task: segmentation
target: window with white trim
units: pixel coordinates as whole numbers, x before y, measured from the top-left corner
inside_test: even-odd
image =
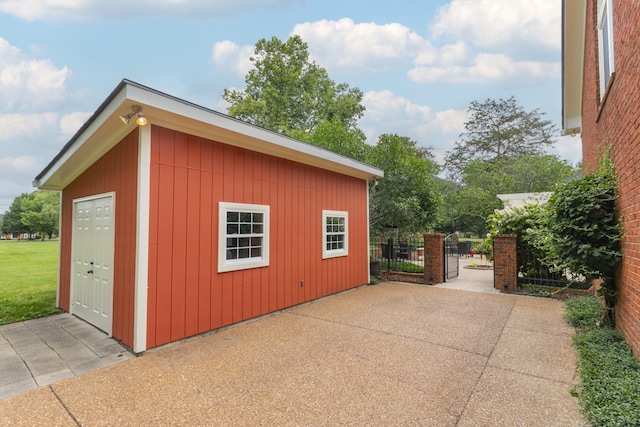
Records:
[[[223,272],[269,266],[269,219],[270,207],[265,205],[246,204],[219,202],[219,219],[218,272]]]
[[[348,255],[348,212],[336,211],[322,210],[323,242],[323,247],[322,254],[323,258],[330,258]]]
[[[599,61],[600,83],[600,100],[604,97],[612,75],[615,71],[614,62],[613,18],[613,0],[598,0],[598,47]]]

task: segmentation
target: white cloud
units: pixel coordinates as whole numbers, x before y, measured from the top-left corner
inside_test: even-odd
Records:
[[[384,119],[389,122],[405,122],[409,120],[413,120],[422,121],[427,120],[432,116],[431,109],[427,106],[421,106],[413,103],[408,99],[394,95],[391,91],[385,90],[383,91],[371,91],[364,94],[363,103],[366,108],[365,116],[370,120],[376,121]],[[396,131],[390,130],[384,132],[389,132],[393,133]]]
[[[392,23],[381,25],[374,23],[356,23],[347,17],[336,21],[322,20],[311,23],[298,24],[292,29],[292,34],[300,35],[304,41],[308,43],[310,54],[325,68],[348,68],[352,70],[362,70],[378,72],[401,68],[418,55],[428,55],[433,49],[430,42],[400,23]]]
[[[138,0],[134,3],[126,0],[111,0],[107,1],[87,0],[1,0],[0,5],[0,12],[15,16],[28,21],[85,20],[96,20],[116,18],[138,18],[152,16],[179,16],[197,19],[209,19],[222,18],[241,15],[246,12],[253,12],[257,9],[266,9],[283,8],[289,6],[294,0],[237,0],[233,1],[223,0]]]
[[[4,99],[4,103],[0,102],[0,109],[17,109],[26,107],[43,106],[65,99],[66,93],[66,88],[65,84],[70,75],[70,71],[67,67],[57,68],[49,59],[33,59],[14,46],[10,45],[8,41],[0,37],[0,99]]]
[[[432,35],[435,39],[442,36],[456,40],[462,40],[479,47],[491,49],[516,49],[534,45],[544,49],[559,51],[560,47],[560,30],[561,26],[560,15],[560,3],[556,0],[530,0],[524,1],[502,0],[451,0],[451,2],[440,8],[431,26]]]
[[[442,162],[445,152],[451,149],[455,140],[464,129],[464,124],[468,117],[467,110],[455,110],[451,109],[435,112],[428,106],[416,104],[405,98],[394,94],[390,91],[372,91],[364,94],[363,102],[366,107],[364,117],[359,121],[359,125],[367,137],[367,143],[374,144],[379,136],[384,133],[394,133],[411,138],[421,146],[431,148],[436,160]]]
[[[443,61],[441,64],[432,66],[416,66],[408,72],[408,77],[413,81],[419,83],[436,83],[440,82],[453,83],[476,83],[499,82],[513,78],[534,78],[538,79],[555,78],[560,77],[560,63],[547,63],[531,61],[515,61],[507,55],[496,53],[478,53],[467,63],[447,63]]]
[[[229,71],[234,73],[241,77],[245,77],[253,65],[250,59],[256,47],[251,45],[240,46],[233,42],[226,40],[221,42],[216,43],[212,49],[212,59],[218,69],[224,71]]]
[[[527,56],[530,51],[522,46],[523,42],[511,33],[506,34],[504,39],[497,40],[495,35],[482,43],[467,35],[458,41],[437,46],[405,26],[397,23],[384,24],[368,23],[355,23],[352,19],[345,18],[338,20],[322,20],[295,25],[291,33],[300,35],[308,45],[311,58],[330,71],[338,69],[362,73],[382,73],[410,68],[407,74],[410,80],[416,83],[501,83],[506,79],[536,79],[557,78],[560,74],[560,64],[556,59],[544,60]],[[243,78],[252,66],[249,57],[253,54],[254,46],[240,46],[229,40],[214,44],[212,58],[218,69],[233,72]],[[453,0],[448,7],[441,8],[433,27],[437,29],[454,18],[450,15],[466,5],[473,11],[485,4],[485,0]],[[488,27],[501,27],[485,22],[470,29],[475,20],[465,21],[468,14],[466,8],[459,31],[484,31]],[[523,51],[515,55],[503,52],[477,51],[478,46],[485,48],[497,47],[499,43],[506,44],[511,43],[512,51]],[[538,23],[542,18],[525,18],[525,27],[531,19]],[[511,19],[520,18],[519,12],[516,7]],[[548,23],[554,23],[559,12],[548,19]],[[520,34],[526,38],[530,36],[531,28]],[[458,35],[453,27],[447,34],[453,36]],[[489,8],[482,16],[491,15],[493,9]],[[515,8],[511,7],[504,12],[508,14]],[[519,27],[514,23],[508,30]],[[504,33],[498,30],[498,36]],[[549,7],[548,1],[544,4]]]
[[[582,161],[582,141],[580,136],[573,137],[569,136],[564,137],[560,137],[553,147],[551,151],[553,154],[557,154],[560,158],[568,160],[575,165],[578,162]]]
[[[464,124],[469,118],[469,113],[465,110],[460,110],[448,109],[448,110],[437,112],[433,120],[425,125],[425,130],[430,131],[434,131],[444,135],[453,135],[457,137],[459,135],[464,131]]]
[[[67,114],[61,118],[59,123],[60,129],[64,137],[69,137],[76,133],[80,128],[89,118],[93,113],[91,112],[77,112],[73,113]]]
[[[57,127],[58,115],[55,113],[49,112],[47,113],[21,114],[0,114],[0,128],[2,131],[0,134],[0,141],[7,140],[32,139],[43,135],[49,133]]]
[[[34,156],[26,155],[16,157],[12,157],[0,158],[0,170],[2,170],[4,175],[9,175],[13,172],[18,171],[22,171],[30,169],[34,165],[36,160]]]

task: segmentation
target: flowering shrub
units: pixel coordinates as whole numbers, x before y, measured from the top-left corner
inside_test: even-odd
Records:
[[[537,247],[536,242],[545,235],[544,229],[546,229],[548,222],[548,211],[545,204],[532,204],[521,207],[514,207],[497,210],[487,218],[488,233],[486,243],[489,247],[493,247],[493,237],[497,234],[514,234],[518,236],[518,243],[525,242]]]

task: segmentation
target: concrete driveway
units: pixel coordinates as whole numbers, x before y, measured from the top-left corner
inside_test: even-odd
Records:
[[[377,425],[466,426],[583,426],[576,398],[569,393],[575,382],[576,354],[570,343],[573,331],[562,322],[563,304],[554,300],[467,291],[398,283],[384,283],[357,289],[201,337],[162,348],[139,357],[0,400],[0,420],[6,425]]]

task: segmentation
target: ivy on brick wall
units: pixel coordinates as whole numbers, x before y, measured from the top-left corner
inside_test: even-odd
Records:
[[[615,212],[615,203],[617,196],[618,180],[608,150],[601,158],[597,170],[581,179],[570,181],[557,187],[548,204],[549,213],[548,234],[542,245],[548,253],[547,261],[559,269],[564,269],[583,276],[588,280],[602,279],[601,293],[609,310],[605,319],[614,325],[615,319],[613,312],[616,294],[615,274],[622,258],[620,247],[622,228]]]
[[[600,292],[608,308],[604,320],[612,325],[615,323],[614,311],[616,294],[615,274],[622,258],[620,247],[622,229],[615,211],[615,203],[617,196],[618,179],[607,149],[600,161],[598,169],[590,175],[558,185],[550,199],[545,205],[529,205],[524,207],[499,210],[489,217],[487,223],[489,231],[487,242],[492,245],[493,235],[500,234],[514,234],[518,236],[518,241],[529,244],[534,250],[536,256],[548,269],[566,274],[568,278],[585,279],[590,282],[597,279],[602,281]],[[518,266],[520,273],[525,266],[519,258]]]

